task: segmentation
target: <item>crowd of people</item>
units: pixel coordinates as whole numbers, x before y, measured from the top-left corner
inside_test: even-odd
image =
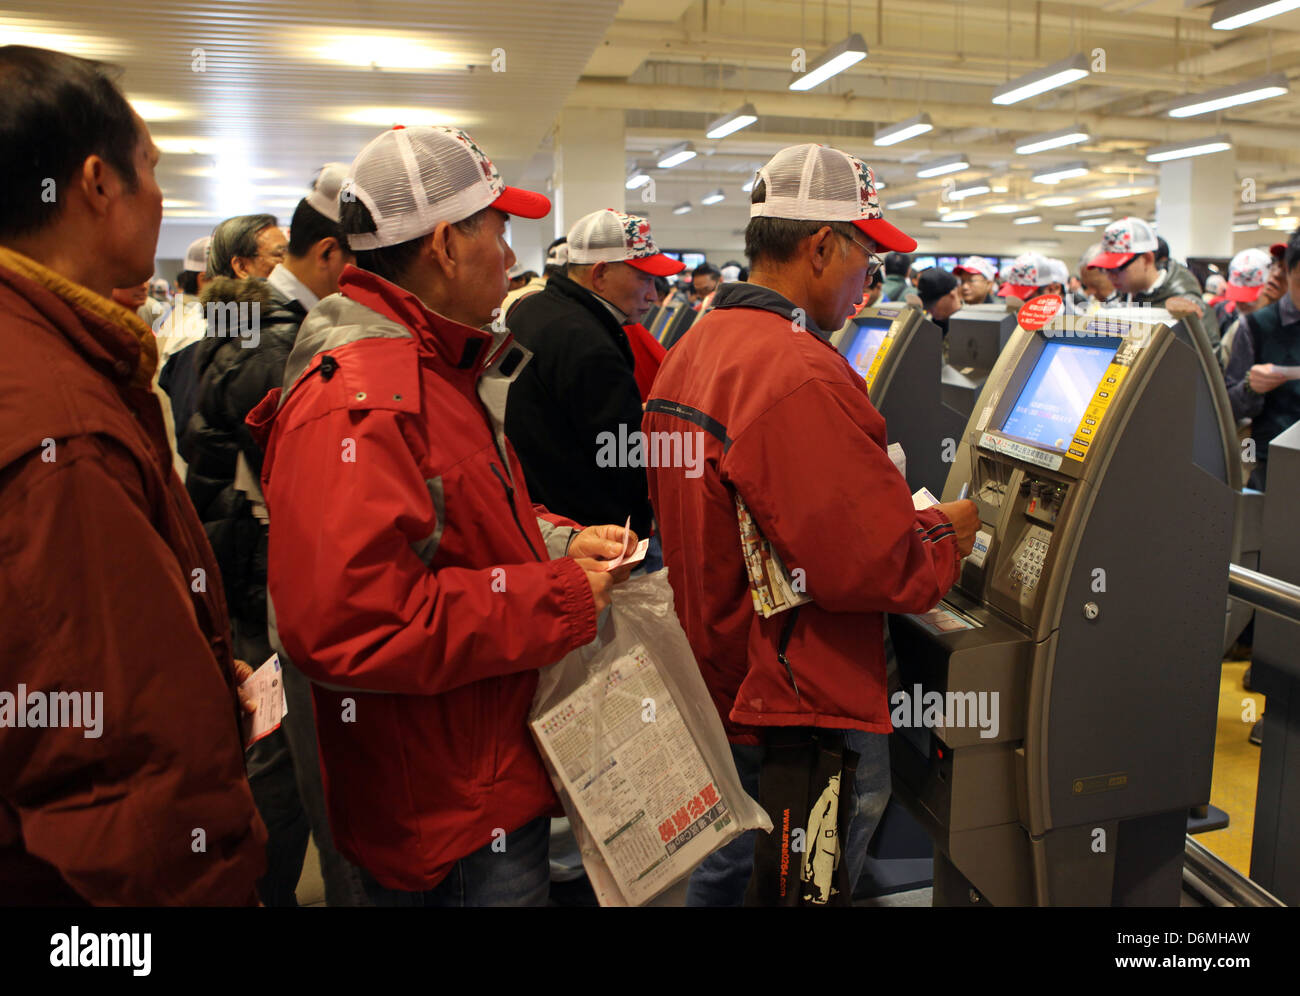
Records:
[[[1058,293],[1082,307],[1145,301],[1223,325],[1228,392],[1261,443],[1300,416],[1295,382],[1276,382],[1269,365],[1295,362],[1300,243],[1234,260],[1222,299],[1206,304],[1188,270],[1158,253],[1154,232],[1137,218],[1113,224],[1073,279],[1061,262],[1028,253],[1001,275],[987,259],[911,272],[915,241],[882,217],[870,166],[841,150],[810,144],[785,148],[756,173],[742,263],[686,267],[657,247],[647,220],[612,207],[585,215],[549,247],[542,274],[520,268],[505,235],[508,218],[548,216],[548,197],[504,184],[486,152],[457,127],[395,127],[373,138],[349,164],[324,164],[283,230],[271,214],[232,216],[188,248],[174,294],[152,278],[162,211],[155,143],[106,66],[46,50],[0,47],[7,106],[0,118],[0,379],[7,402],[0,410],[0,548],[5,549],[2,689],[102,694],[102,737],[73,726],[6,723],[0,733],[0,896],[15,904],[294,904],[310,836],[317,844],[328,905],[545,905],[561,848],[551,834],[559,802],[526,723],[541,670],[590,642],[628,569],[607,563],[642,536],[653,540],[641,572],[667,567],[676,609],[751,796],[796,734],[845,758],[848,895],[890,791],[884,613],[927,611],[953,586],[980,522],[966,499],[916,510],[863,381],[825,340],[863,306],[913,296],[941,327],[963,306]],[[770,619],[754,611],[736,525],[739,498],[786,565],[805,571],[810,602]],[[688,905],[757,902],[754,830],[711,855],[689,879]],[[705,450],[698,469],[603,458],[601,440],[639,432],[698,433]],[[279,728],[249,744],[253,708],[241,683],[275,656],[289,707]],[[690,333],[665,352],[641,321],[671,300],[700,314]],[[44,177],[56,179],[56,199],[39,196]]]

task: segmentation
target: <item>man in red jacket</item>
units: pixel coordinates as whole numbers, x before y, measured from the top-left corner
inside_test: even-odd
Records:
[[[357,259],[340,277],[340,292],[320,301],[303,322],[285,370],[283,391],[272,392],[248,419],[267,446],[261,479],[270,517],[268,587],[272,640],[312,680],[325,793],[337,848],[361,868],[367,891],[377,905],[540,905],[547,900],[549,816],[558,803],[526,722],[540,669],[590,641],[614,580],[595,559],[618,555],[625,537],[622,526],[582,527],[531,504],[518,460],[503,431],[506,393],[530,355],[505,332],[484,331],[502,300],[514,255],[503,236],[508,215],[541,218],[551,207],[545,196],[505,186],[490,159],[459,129],[398,126],[369,142],[353,163],[340,196],[340,225]]]
[[[888,796],[888,717],[882,615],[930,610],[953,584],[979,524],[974,504],[966,500],[914,511],[909,489],[888,455],[885,422],[869,401],[864,382],[825,338],[851,315],[881,251],[911,252],[917,244],[881,217],[870,167],[838,150],[812,144],[782,149],[756,176],[745,243],[752,268],[748,283],[723,284],[710,311],[670,350],[653,387],[642,429],[648,434],[697,432],[705,445],[702,476],[664,465],[650,469],[650,488],[678,613],[727,731],[746,790],[756,797],[765,744],[779,728],[843,731],[843,747],[859,755],[845,854],[850,888],[861,869],[867,843]],[[738,530],[738,496],[808,602],[765,617],[755,610]],[[691,880],[688,905],[737,905],[750,879],[756,834],[748,834],[706,859]]]
[[[108,299],[114,287],[137,285],[152,273],[163,200],[154,172],[159,155],[146,127],[100,64],[44,49],[0,47],[0,84],[6,96],[0,128],[0,581],[0,903],[24,905],[252,905],[267,838],[245,778],[236,681],[221,579],[202,526],[174,469],[160,405],[151,385],[158,357],[154,334],[138,315]]]

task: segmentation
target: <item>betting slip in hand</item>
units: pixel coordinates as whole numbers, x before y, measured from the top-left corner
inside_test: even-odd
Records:
[[[630,529],[630,515],[625,524],[623,549],[619,556],[609,561],[603,563],[604,571],[611,571],[623,566],[633,567],[645,558],[648,547],[648,539],[641,539],[635,548],[629,553]]]
[[[287,700],[284,690],[283,675],[277,653],[273,655],[250,675],[240,687],[248,693],[256,704],[256,708],[251,717],[251,730],[245,748],[273,732],[280,727],[284,716],[287,712]]]

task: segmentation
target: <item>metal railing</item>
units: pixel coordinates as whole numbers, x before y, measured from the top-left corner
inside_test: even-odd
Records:
[[[1229,596],[1254,606],[1258,609],[1287,620],[1300,622],[1300,586],[1236,565],[1229,565]]]

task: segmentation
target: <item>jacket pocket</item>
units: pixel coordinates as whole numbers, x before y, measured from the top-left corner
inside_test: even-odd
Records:
[[[777,654],[778,662],[783,666],[795,693],[797,702],[801,699],[799,691],[787,653],[792,637],[799,613],[802,607],[797,605],[789,613],[783,624],[779,639]]]

